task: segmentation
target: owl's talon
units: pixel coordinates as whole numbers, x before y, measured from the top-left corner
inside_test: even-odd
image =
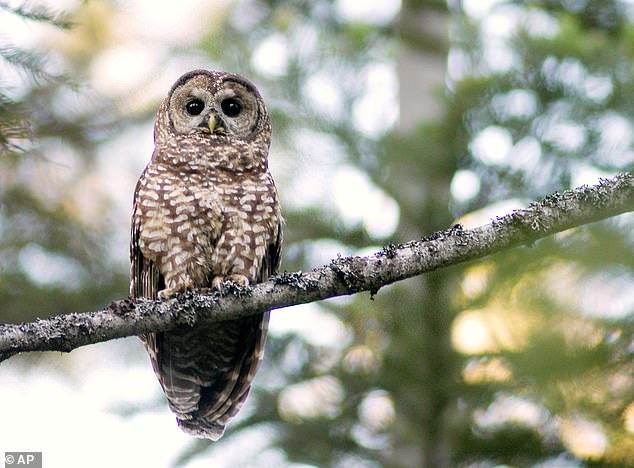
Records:
[[[161,299],[168,299],[175,296],[181,290],[174,288],[168,288],[158,292],[158,298]]]
[[[191,282],[187,280],[184,284],[177,288],[167,288],[162,290],[158,292],[158,299],[168,299],[173,297],[181,293],[192,290],[193,286]]]
[[[221,290],[221,289],[225,283],[233,283],[241,287],[245,287],[249,286],[249,280],[246,276],[239,274],[232,274],[224,276],[216,276],[212,281],[212,289]]]

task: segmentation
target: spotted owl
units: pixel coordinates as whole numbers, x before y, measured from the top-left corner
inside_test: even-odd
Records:
[[[239,75],[217,71],[196,70],[179,77],[158,111],[154,129],[155,152],[135,188],[131,236],[131,298],[166,298],[180,291],[195,288],[218,288],[226,281],[247,285],[263,281],[279,269],[282,238],[282,220],[277,193],[267,162],[271,133],[271,122],[263,101],[254,85]],[[247,396],[263,355],[270,313],[266,311],[250,317],[148,334],[141,336],[156,374],[179,425],[186,433],[215,440],[221,437],[227,423],[239,410]]]

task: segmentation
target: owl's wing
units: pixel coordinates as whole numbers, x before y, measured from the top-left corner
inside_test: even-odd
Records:
[[[156,264],[144,256],[139,246],[140,228],[137,217],[138,192],[145,172],[139,180],[135,188],[131,230],[130,255],[131,266],[130,275],[130,297],[134,299],[142,297],[156,299],[158,292],[164,288],[164,280]]]
[[[137,216],[138,193],[142,177],[136,185],[134,196],[134,201],[131,228],[130,257],[131,262],[130,277],[130,298],[134,299],[143,297],[151,299],[156,299],[158,292],[164,288],[164,280],[156,264],[144,256],[139,246],[139,240],[140,232],[139,223],[136,222]],[[156,333],[143,334],[139,336],[148,351],[152,365],[155,371],[158,369],[156,346]]]
[[[268,245],[261,269],[258,279],[258,282],[262,282],[267,280],[269,276],[277,273],[281,263],[281,255],[283,238],[282,221],[280,221],[277,226],[277,234],[274,241]]]
[[[163,278],[154,262],[144,257],[138,246],[138,229],[133,226],[132,231],[130,252],[131,264],[130,287],[130,297],[134,299],[143,297],[151,299],[156,299],[158,291],[163,290]]]

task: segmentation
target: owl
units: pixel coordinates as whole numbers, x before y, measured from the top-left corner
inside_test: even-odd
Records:
[[[157,113],[154,130],[155,150],[135,188],[131,235],[131,270],[130,293],[132,298],[167,298],[179,292],[195,288],[217,288],[229,281],[243,286],[263,281],[279,269],[282,240],[282,218],[276,189],[268,167],[268,154],[271,136],[271,122],[263,101],[254,85],[239,75],[216,71],[196,70],[179,77]],[[181,429],[192,435],[216,440],[222,436],[227,423],[243,405],[263,356],[270,312],[264,312],[245,318],[176,329],[168,332],[152,333],[141,336],[150,358],[151,364]]]

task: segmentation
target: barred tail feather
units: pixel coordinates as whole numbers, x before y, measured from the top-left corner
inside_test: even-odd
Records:
[[[176,414],[179,427],[190,435],[217,440],[223,435],[225,426],[237,413],[245,401],[262,358],[268,329],[269,311],[252,317],[212,324],[203,328],[186,328],[144,337],[153,367],[167,397],[170,408]]]

